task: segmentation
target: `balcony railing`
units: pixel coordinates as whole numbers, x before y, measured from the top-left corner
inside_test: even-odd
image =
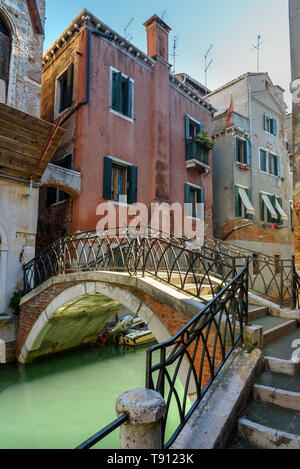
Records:
[[[196,139],[191,139],[186,141],[186,161],[189,162],[194,161],[199,163],[209,168],[209,157],[210,149],[203,141]]]

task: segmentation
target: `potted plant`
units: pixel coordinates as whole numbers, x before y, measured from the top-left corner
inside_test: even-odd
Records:
[[[205,146],[210,149],[211,149],[215,146],[216,142],[212,141],[207,131],[200,131],[196,136],[196,140],[199,141]]]

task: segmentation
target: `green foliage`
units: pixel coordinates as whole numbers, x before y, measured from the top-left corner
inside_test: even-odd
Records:
[[[204,131],[202,131],[197,134],[196,138],[202,142],[205,145],[211,149],[215,146],[216,142],[212,141],[209,136],[208,132]]]
[[[15,291],[10,301],[10,303],[9,305],[12,309],[15,315],[19,315],[20,311],[20,303],[21,299],[24,294],[25,293],[21,290],[17,290],[19,291]]]

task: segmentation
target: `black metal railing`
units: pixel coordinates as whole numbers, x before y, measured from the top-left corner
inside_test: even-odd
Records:
[[[78,450],[86,449],[90,449],[106,437],[116,430],[127,421],[128,421],[129,417],[126,413],[120,416],[120,417],[110,424],[81,444],[77,447],[74,449],[80,449]]]
[[[186,145],[186,160],[188,161],[192,160],[196,160],[204,164],[204,165],[209,167],[209,161],[210,149],[199,140],[195,139],[190,139],[192,140],[187,140]]]
[[[236,267],[238,272],[244,264],[239,262],[241,258],[249,258],[249,290],[277,303],[282,307],[289,307],[294,309],[299,307],[299,298],[300,288],[299,277],[295,268],[294,259],[282,259],[268,255],[242,247],[220,240],[206,237],[204,247],[209,247],[222,253],[226,253],[236,257],[237,261]]]
[[[169,341],[152,347],[147,352],[147,387],[160,393],[164,398],[167,404],[167,412],[162,424],[163,443],[162,447],[166,449],[171,446],[187,422],[236,346],[243,342],[243,328],[248,319],[248,261],[241,271],[203,310]],[[170,414],[179,416],[176,429],[168,429],[168,422]],[[184,390],[179,390],[182,385]],[[168,431],[171,436],[166,436]]]

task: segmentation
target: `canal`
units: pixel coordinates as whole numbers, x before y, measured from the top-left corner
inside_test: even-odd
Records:
[[[83,349],[24,366],[16,363],[0,366],[0,449],[72,449],[97,432],[116,418],[115,403],[118,396],[127,390],[145,386],[146,348],[126,348],[110,345],[106,345],[100,348],[91,348]],[[94,448],[119,449],[119,431],[117,430]],[[178,419],[174,416],[174,426]]]

